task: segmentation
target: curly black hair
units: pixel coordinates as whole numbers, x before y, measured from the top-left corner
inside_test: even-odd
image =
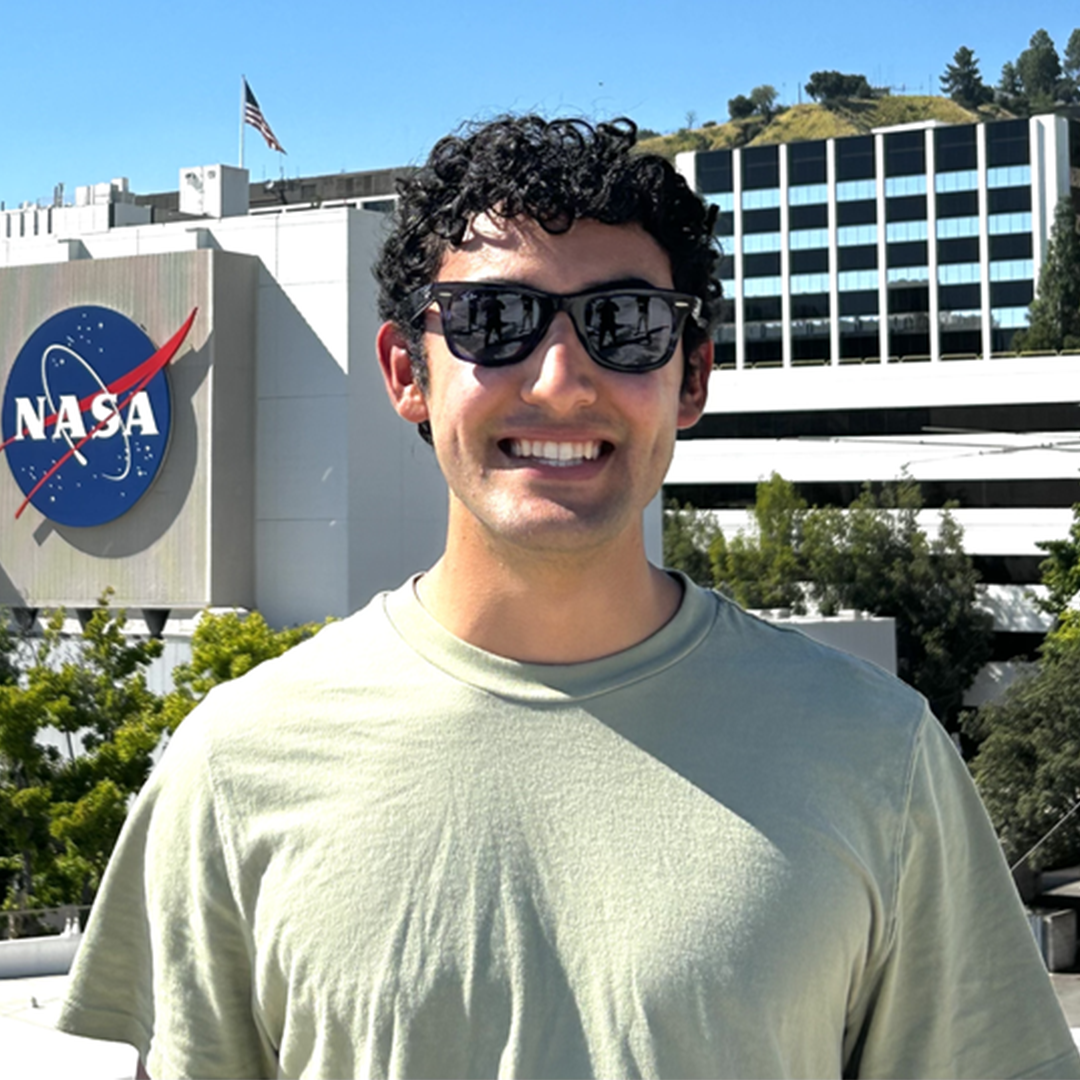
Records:
[[[537,115],[505,116],[483,124],[473,123],[437,142],[424,166],[397,184],[399,200],[392,226],[373,271],[379,284],[379,317],[397,324],[406,335],[417,379],[425,386],[422,332],[411,320],[410,297],[416,289],[435,280],[445,250],[461,244],[469,226],[481,213],[508,219],[525,215],[552,234],[567,232],[579,217],[609,224],[637,223],[654,238],[670,258],[675,289],[702,299],[701,324],[688,319],[683,339],[686,356],[707,337],[718,314],[721,289],[715,274],[718,255],[712,239],[716,208],[704,204],[667,160],[653,154],[632,153],[638,127],[626,117],[595,124],[579,118],[547,120]]]

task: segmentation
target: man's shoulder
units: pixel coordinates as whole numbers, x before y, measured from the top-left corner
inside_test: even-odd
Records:
[[[729,599],[710,591],[717,613],[695,664],[696,676],[712,685],[720,698],[732,708],[742,708],[773,723],[784,722],[808,731],[868,729],[909,743],[929,715],[929,707],[921,694],[876,664],[813,638],[793,624],[776,624],[744,610]]]
[[[291,724],[308,725],[354,693],[393,683],[408,655],[383,608],[387,594],[381,593],[352,615],[323,627],[314,635],[278,657],[263,662],[242,676],[216,686],[183,724],[198,729],[202,740],[236,742],[257,734],[260,743]]]

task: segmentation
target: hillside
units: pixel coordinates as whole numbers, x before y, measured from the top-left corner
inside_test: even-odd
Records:
[[[977,112],[968,110],[949,99],[936,96],[916,95],[888,96],[871,99],[844,99],[827,105],[805,104],[791,106],[778,113],[769,122],[758,116],[722,124],[711,124],[695,129],[682,129],[675,133],[642,140],[638,147],[644,152],[656,153],[671,159],[679,151],[727,148],[819,139],[868,133],[875,128],[931,120],[960,124],[1007,117],[1011,115],[996,105],[983,108]]]

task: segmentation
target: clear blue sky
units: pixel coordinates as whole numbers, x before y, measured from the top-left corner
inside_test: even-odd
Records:
[[[348,171],[418,162],[437,138],[464,120],[510,110],[632,116],[640,125],[666,131],[682,126],[691,109],[700,121],[727,119],[727,99],[769,82],[791,103],[813,69],[865,73],[872,84],[937,92],[937,79],[961,44],[975,49],[985,81],[995,84],[1004,61],[1016,58],[1036,28],[1046,28],[1061,52],[1080,17],[1080,7],[1064,2],[908,0],[904,3],[689,0],[633,0],[422,0],[233,3],[229,0],[97,4],[55,0],[45,4],[8,4],[2,18],[3,52],[0,62],[0,198],[10,208],[24,201],[51,201],[54,185],[63,181],[69,202],[76,186],[126,175],[137,192],[176,190],[179,167],[237,160],[240,77],[245,73],[288,157],[271,152],[254,129],[247,128],[246,162],[254,179]]]

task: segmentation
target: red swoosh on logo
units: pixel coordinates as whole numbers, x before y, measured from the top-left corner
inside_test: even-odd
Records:
[[[190,330],[198,310],[196,306],[178,331],[159,349],[149,358],[107,386],[109,392],[117,396],[127,390],[131,391],[116,407],[116,412],[120,412],[171,360],[179,349]],[[77,451],[81,449],[112,417],[107,417],[99,422],[81,439],[56,461],[27,495],[15,514],[17,520],[35,495]],[[98,393],[87,396],[79,402],[80,410],[85,411]],[[0,453],[15,439],[14,435],[0,445]],[[45,419],[45,424],[55,424],[57,413]]]

